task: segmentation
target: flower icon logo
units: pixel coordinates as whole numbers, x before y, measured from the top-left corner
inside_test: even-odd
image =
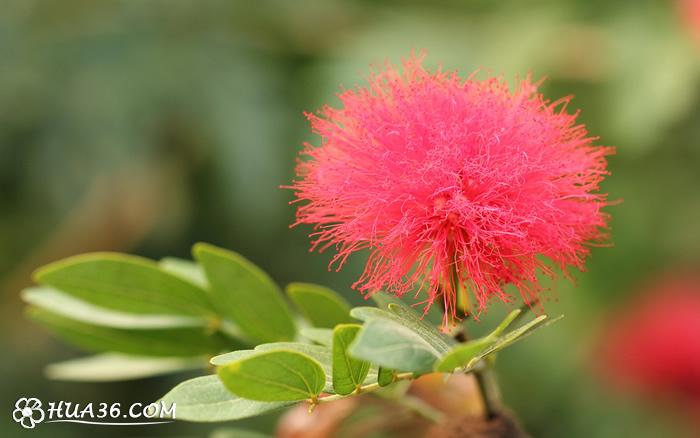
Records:
[[[45,416],[43,409],[41,407],[41,401],[36,398],[20,398],[15,405],[15,409],[13,412],[13,419],[25,428],[34,428],[35,425],[43,421]]]

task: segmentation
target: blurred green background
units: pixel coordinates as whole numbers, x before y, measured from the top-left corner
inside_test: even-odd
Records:
[[[168,255],[187,257],[194,241],[206,241],[239,251],[264,268],[280,283],[301,280],[333,286],[358,305],[363,299],[348,288],[365,261],[358,256],[340,273],[327,272],[330,255],[308,254],[307,229],[288,229],[293,217],[290,192],[278,188],[292,179],[295,156],[303,141],[315,141],[301,112],[336,102],[337,87],[361,84],[370,64],[406,57],[412,48],[428,50],[427,64],[456,68],[466,74],[480,67],[511,79],[528,74],[547,78],[542,90],[551,99],[575,93],[571,108],[581,108],[581,119],[602,144],[618,146],[604,190],[624,203],[611,208],[613,247],[595,249],[584,274],[577,274],[577,286],[557,281],[547,312],[567,314],[563,321],[503,354],[498,366],[505,399],[534,437],[671,437],[693,432],[681,416],[662,406],[609,392],[592,371],[597,357],[590,353],[603,321],[660,272],[700,268],[700,48],[676,1],[414,1],[324,0],[266,1],[64,1],[1,0],[0,7],[0,289],[2,420],[0,435],[67,436],[204,436],[213,426],[182,423],[131,429],[55,424],[24,432],[10,420],[15,399],[25,396],[80,402],[142,402],[157,399],[184,376],[107,384],[50,382],[41,373],[47,363],[81,355],[23,318],[19,290],[29,284],[32,270],[41,264],[76,253],[98,250],[126,251],[156,258]],[[241,423],[257,430],[273,430],[274,416]],[[474,328],[480,331],[500,310],[495,310]]]

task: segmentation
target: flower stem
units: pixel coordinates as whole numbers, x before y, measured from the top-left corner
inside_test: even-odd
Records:
[[[492,369],[492,365],[487,358],[483,361],[485,366],[474,369],[470,371],[474,375],[484,407],[486,419],[491,419],[497,415],[501,408],[501,402],[500,391],[495,374]],[[501,325],[496,330],[495,336],[507,327],[522,311],[512,312]],[[468,337],[463,327],[456,329],[451,335],[460,343],[468,341]],[[452,279],[459,288],[463,288],[455,263],[452,267]],[[465,298],[468,298],[466,291],[463,291]],[[443,304],[443,312],[447,311]]]
[[[501,397],[500,392],[494,371],[489,365],[483,369],[473,371],[484,405],[485,415],[486,419],[491,419],[495,417],[501,409]]]

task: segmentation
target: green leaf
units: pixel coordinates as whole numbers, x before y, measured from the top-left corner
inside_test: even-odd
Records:
[[[303,283],[292,283],[287,286],[287,293],[291,299],[299,309],[302,314],[313,326],[323,328],[333,328],[338,324],[354,322],[349,314],[350,310],[350,305],[335,292],[330,289],[318,285]]]
[[[252,355],[256,353],[256,351],[247,349],[245,350],[238,350],[214,356],[209,361],[210,364],[216,366],[223,366],[238,360]]]
[[[255,350],[238,350],[216,356],[210,359],[210,364],[217,366],[222,366],[257,353],[258,351],[283,350],[290,350],[302,353],[307,355],[319,362],[326,376],[326,383],[324,388],[324,392],[333,392],[332,371],[332,357],[330,348],[328,347],[317,345],[292,342],[279,342],[262,344],[255,347]]]
[[[503,320],[487,337],[493,339],[497,337],[509,327],[520,315],[522,311],[521,309],[515,309],[508,314]]]
[[[374,318],[365,323],[349,350],[352,356],[369,361],[379,366],[404,371],[420,373],[432,371],[433,365],[441,355],[433,346],[417,333],[410,328],[390,319],[382,318]]]
[[[490,333],[487,336],[477,339],[455,346],[446,354],[442,358],[435,366],[435,370],[441,372],[452,372],[454,369],[467,366],[471,362],[483,351],[495,344],[498,340],[498,336],[510,326],[518,317],[522,311],[521,309],[515,309],[509,313],[499,325]]]
[[[356,359],[350,356],[347,351],[349,346],[354,340],[361,326],[356,324],[342,324],[335,327],[333,331],[333,364],[332,374],[333,388],[337,394],[346,395],[350,394],[361,386],[369,373],[370,363],[366,361]]]
[[[176,404],[176,419],[200,422],[216,422],[236,420],[260,415],[287,407],[293,404],[289,402],[263,402],[250,400],[238,397],[226,389],[218,377],[213,375],[191,379],[181,383],[175,387],[161,399],[167,407]]]
[[[528,323],[500,337],[498,336],[517,319],[521,313],[523,309],[516,309],[509,313],[504,319],[491,333],[484,337],[462,344],[456,346],[437,363],[435,367],[435,371],[446,372],[451,372],[458,368],[465,368],[465,371],[469,371],[475,367],[479,361],[491,355],[524,338],[532,332],[536,328],[544,326],[543,322],[547,319],[547,315],[543,315]],[[557,320],[550,320],[549,324]]]
[[[388,385],[394,382],[395,374],[396,374],[394,370],[388,369],[383,367],[379,367],[377,381],[379,386],[383,387]]]
[[[317,361],[305,354],[289,350],[273,350],[259,353],[218,368],[218,375],[224,384],[232,393],[250,400],[267,401],[295,401],[307,399],[315,399],[323,390],[326,379],[323,369]]]
[[[414,310],[403,303],[393,303],[388,305],[388,310],[401,317],[405,325],[411,328],[418,333],[439,351],[444,354],[455,342],[450,338],[442,333],[433,325],[426,321],[418,314]]]
[[[98,306],[127,312],[145,314],[169,314],[211,317],[213,313],[205,291],[192,283],[162,270],[151,260],[128,255],[113,253],[93,253],[71,257],[45,266],[35,272],[34,277],[37,282],[53,287]]]
[[[410,314],[403,312],[399,315],[396,311],[397,307],[392,307],[392,311],[383,310],[373,307],[356,307],[351,310],[351,315],[355,318],[365,321],[370,321],[377,318],[390,320],[407,327],[414,332],[435,349],[441,355],[449,351],[451,347],[455,342],[443,335],[434,327],[423,321],[418,317],[408,316]]]
[[[316,343],[327,347],[331,347],[333,342],[333,331],[330,329],[326,329],[310,327],[300,328],[300,334],[305,338]]]
[[[296,351],[307,355],[319,362],[326,376],[326,384],[324,387],[324,392],[329,393],[334,393],[332,376],[333,372],[332,359],[332,352],[330,346],[317,345],[305,343],[293,342],[277,342],[271,343],[261,344],[255,347],[255,351],[266,351],[280,349]],[[366,384],[376,380],[376,368],[370,368],[369,373],[363,383]]]
[[[45,368],[45,373],[49,379],[58,380],[96,382],[121,381],[137,379],[167,374],[186,370],[203,369],[206,365],[206,359],[202,357],[187,358],[169,357],[158,358],[127,355],[115,353],[106,353],[98,355],[69,360],[57,363],[50,364]]]
[[[24,301],[34,306],[45,309],[53,313],[85,323],[109,327],[133,329],[150,329],[184,327],[203,327],[207,325],[207,319],[172,315],[151,315],[127,313],[96,306],[50,287],[32,287],[22,291],[21,296]]]
[[[435,365],[435,370],[441,372],[451,372],[457,368],[466,366],[485,349],[494,343],[495,339],[484,337],[485,338],[476,339],[456,346],[444,356]]]
[[[540,316],[531,321],[499,338],[489,347],[477,355],[468,366],[470,367],[474,366],[476,362],[488,356],[498,352],[511,345],[519,341],[524,339],[531,334],[537,329],[551,324],[563,318],[563,315],[553,319],[548,319],[548,315],[540,315]]]
[[[253,344],[246,338],[246,336],[236,324],[231,321],[227,319],[219,320],[218,330],[222,333],[226,335],[239,341],[239,343],[247,347]]]
[[[258,342],[268,342],[294,339],[296,331],[295,325],[291,312],[278,287],[262,270],[243,257],[236,253],[205,244],[200,243],[195,245],[193,250],[195,257],[203,267],[210,285],[211,298],[219,312],[226,317],[230,317],[245,335]]]
[[[382,291],[377,291],[369,297],[376,303],[377,307],[383,310],[388,310],[388,305],[390,304],[397,303],[401,301],[401,299],[394,295],[392,295]]]
[[[83,323],[62,316],[36,307],[30,307],[27,311],[28,316],[32,319],[45,326],[61,338],[83,349],[98,352],[118,352],[128,354],[144,356],[193,356],[216,353],[225,347],[224,340],[217,335],[208,336],[203,328],[140,329],[120,329]]]
[[[427,311],[423,308],[424,313],[417,312],[414,306],[409,305],[404,298],[400,298],[394,295],[381,291],[379,291],[372,294],[371,298],[377,305],[380,309],[387,310],[389,309],[389,304],[395,304],[400,305],[410,310],[422,319],[428,323],[438,326],[443,322],[443,314],[441,310],[439,310],[439,306],[433,305],[427,307]]]
[[[309,356],[317,361],[321,366],[326,377],[324,392],[330,393],[334,392],[333,388],[332,373],[332,353],[330,348],[324,346],[309,344],[294,342],[277,342],[271,343],[261,344],[255,347],[255,351],[285,350],[289,350],[301,353]]]
[[[161,259],[158,263],[159,267],[163,270],[179,277],[196,285],[205,290],[209,288],[204,271],[198,264],[192,261],[173,257],[168,257]]]

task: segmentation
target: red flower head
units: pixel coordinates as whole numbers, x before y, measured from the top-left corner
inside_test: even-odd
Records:
[[[665,278],[650,288],[641,299],[636,297],[633,304],[626,307],[624,312],[616,313],[601,341],[598,365],[599,371],[620,389],[644,393],[657,400],[661,397],[682,402],[698,421],[700,410],[700,278]]]
[[[606,226],[605,195],[596,193],[606,173],[606,156],[612,149],[594,145],[583,126],[575,124],[576,115],[564,112],[569,97],[551,103],[535,92],[538,86],[525,79],[513,93],[499,77],[480,81],[471,76],[462,80],[455,71],[427,71],[422,65],[423,56],[411,56],[399,71],[388,63],[385,70],[371,74],[368,87],[340,92],[341,108],[323,107],[318,115],[306,114],[322,143],[319,147],[306,144],[297,168],[298,178],[291,187],[302,204],[297,211],[297,224],[314,224],[312,250],[334,246],[339,250],[331,262],[339,269],[351,253],[365,249],[371,250],[364,272],[353,286],[364,293],[384,289],[400,296],[414,288],[427,291],[427,305],[439,299],[445,306],[445,324],[456,315],[458,295],[468,286],[482,310],[493,295],[507,302],[511,299],[503,287],[513,283],[527,302],[535,298],[539,289],[536,271],[552,272],[539,256],[544,255],[562,268],[571,265],[581,268],[589,251],[585,242],[602,238],[601,229]]]

